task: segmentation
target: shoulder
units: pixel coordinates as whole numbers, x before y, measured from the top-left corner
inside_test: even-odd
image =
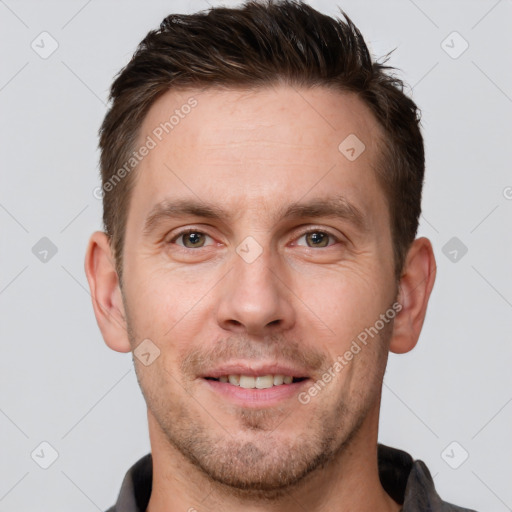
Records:
[[[416,506],[426,508],[411,508],[411,510],[429,510],[433,512],[476,512],[475,510],[462,507],[445,501],[440,497],[435,488],[432,476],[428,468],[424,462],[420,460],[415,460],[411,469],[407,484],[404,505],[409,502],[416,504]],[[404,507],[404,511],[409,510]]]
[[[474,510],[465,508],[443,501],[437,492],[429,469],[423,461],[414,459],[410,454],[402,450],[378,444],[378,456],[379,474],[382,486],[391,497],[398,503],[403,505],[401,512],[417,512],[421,511],[438,512],[477,512]]]

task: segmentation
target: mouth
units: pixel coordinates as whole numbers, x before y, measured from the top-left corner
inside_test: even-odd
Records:
[[[200,376],[203,383],[207,385],[207,388],[222,400],[226,400],[244,408],[259,407],[272,407],[282,404],[286,400],[291,400],[311,379],[303,369],[295,368],[286,365],[276,364],[266,364],[260,363],[256,365],[248,362],[225,365]]]
[[[217,378],[213,377],[205,377],[206,380],[216,381],[221,383],[225,383],[247,389],[267,389],[278,386],[289,385],[289,384],[301,382],[307,379],[306,377],[295,377],[290,375],[276,374],[259,375],[229,374],[227,375],[223,375]]]

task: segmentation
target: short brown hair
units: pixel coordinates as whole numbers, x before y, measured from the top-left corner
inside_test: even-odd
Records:
[[[134,180],[133,172],[113,182],[119,171],[132,154],[145,116],[156,99],[171,89],[215,87],[252,88],[269,86],[279,82],[304,87],[323,86],[355,94],[370,108],[385,134],[377,173],[385,194],[390,212],[396,277],[400,276],[407,251],[416,235],[421,207],[421,196],[424,174],[424,150],[419,111],[414,102],[403,93],[404,83],[387,70],[395,69],[373,60],[360,32],[342,10],[345,21],[322,14],[306,4],[293,0],[252,0],[237,8],[218,7],[188,15],[172,14],[163,20],[158,30],[150,31],[141,42],[131,60],[117,75],[110,91],[111,104],[100,129],[100,163],[103,191],[103,222],[115,255],[117,270],[121,278],[123,244],[131,190]]]

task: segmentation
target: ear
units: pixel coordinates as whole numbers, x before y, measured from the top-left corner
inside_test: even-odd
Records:
[[[399,285],[398,303],[403,307],[395,318],[392,338],[390,344],[390,351],[396,353],[404,353],[412,350],[418,341],[426,313],[429,298],[435,281],[436,271],[436,264],[431,242],[426,238],[422,237],[417,239],[412,243],[407,255]]]
[[[120,352],[127,352],[131,351],[127,329],[126,319],[118,277],[115,267],[115,263],[108,236],[102,232],[96,232],[91,236],[88,246],[85,259],[85,269],[90,289],[95,316],[105,342],[111,349]]]

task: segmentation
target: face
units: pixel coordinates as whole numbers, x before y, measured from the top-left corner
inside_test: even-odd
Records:
[[[142,146],[150,138],[156,143],[138,165],[126,228],[122,294],[132,349],[145,339],[159,356],[147,366],[134,357],[138,379],[148,406],[148,414],[160,437],[211,478],[239,489],[274,490],[298,482],[345,448],[378,405],[393,321],[379,322],[396,299],[390,220],[385,198],[376,178],[381,132],[370,112],[356,96],[322,89],[300,89],[283,86],[251,92],[236,90],[174,91],[163,95],[152,107],[143,124],[139,139]],[[354,341],[370,328],[377,331],[348,356]],[[176,110],[180,113],[166,134],[162,126]],[[354,145],[354,135],[366,146]],[[351,134],[348,146],[338,147]]]

